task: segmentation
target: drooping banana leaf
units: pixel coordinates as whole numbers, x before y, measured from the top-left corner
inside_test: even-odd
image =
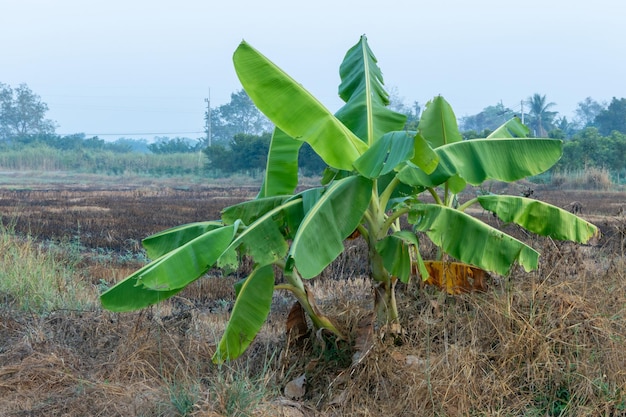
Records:
[[[215,353],[212,358],[214,363],[222,363],[227,360],[233,360],[240,356],[254,339],[268,316],[270,310],[274,288],[274,275],[272,265],[267,265],[254,270],[239,288],[238,294],[227,326]]]
[[[431,174],[427,174],[420,168],[412,164],[407,164],[402,168],[398,174],[398,179],[403,183],[413,187],[436,187],[448,181],[451,190],[455,195],[462,191],[466,185],[466,181],[457,174],[455,167],[449,166],[448,161],[440,161],[436,168]]]
[[[252,223],[270,211],[283,204],[293,196],[280,195],[280,196],[265,197],[243,202],[226,208],[222,212],[222,221],[226,224],[234,224],[238,219],[246,225]]]
[[[434,149],[444,145],[462,141],[462,136],[458,128],[456,117],[449,103],[442,96],[438,96],[427,103],[420,119],[418,127],[418,132],[430,145]]]
[[[416,229],[426,233],[428,237],[446,253],[463,262],[503,275],[507,274],[514,262],[518,262],[527,271],[537,269],[539,253],[522,242],[460,211],[439,205],[429,204],[416,204],[409,213],[409,222],[415,225]]]
[[[223,252],[218,261],[219,266],[225,268],[235,268],[238,264],[238,252],[250,255],[259,266],[267,265],[285,257],[289,249],[286,239],[294,234],[303,218],[302,205],[301,199],[293,199],[269,211],[249,225],[237,235],[230,245]]]
[[[585,243],[599,232],[597,227],[567,211],[555,206],[537,200],[514,196],[482,195],[477,198],[482,207],[494,213],[504,222],[517,224],[526,229],[539,235],[546,236],[561,240],[569,240],[581,243]]]
[[[212,230],[200,236],[169,252],[150,264],[150,268],[145,269],[137,278],[137,284],[153,290],[162,291],[169,291],[182,288],[205,274],[215,263],[232,241],[235,234],[237,225],[232,225]]]
[[[234,54],[233,60],[237,74],[244,88],[257,107],[283,132],[295,139],[307,142],[328,165],[338,169],[351,170],[353,162],[369,147],[342,123],[312,95],[298,83],[259,52],[244,41],[239,46]]]
[[[205,233],[211,230],[219,228],[223,226],[222,222],[214,221],[208,221],[204,222],[199,222],[191,223],[171,228],[152,235],[142,240],[142,244],[146,251],[149,258],[154,260]]]
[[[138,285],[138,279],[142,273],[153,265],[148,264],[112,287],[102,294],[100,298],[103,307],[111,311],[118,312],[124,312],[142,309],[171,297],[179,292],[184,288],[180,288],[170,291],[159,291],[148,289],[141,285]]]
[[[416,235],[408,231],[400,231],[386,237],[376,243],[376,250],[381,255],[385,269],[393,276],[397,277],[402,282],[407,283],[412,273],[412,252],[411,248],[417,248],[419,245]],[[413,251],[415,254],[417,251]]]
[[[275,128],[270,144],[267,159],[265,175],[260,191],[257,198],[267,197],[292,194],[298,185],[298,154],[303,142],[294,139],[278,128]]]
[[[518,117],[514,117],[503,124],[486,137],[487,139],[508,138],[526,138],[530,132],[529,128],[523,124]]]
[[[335,115],[341,121],[366,143],[372,146],[384,133],[402,130],[407,119],[405,115],[393,111],[387,108],[389,104],[389,96],[384,87],[383,76],[376,59],[368,44],[366,36],[361,36],[360,41],[347,52],[340,67],[340,76],[342,81],[339,87],[339,95],[346,103]]]
[[[370,202],[372,191],[372,181],[364,177],[358,176],[353,176],[335,182],[322,194],[317,202],[309,209],[298,230],[293,240],[289,255],[295,262],[296,267],[304,279],[310,279],[317,275],[343,251],[343,242],[358,226]]]
[[[359,158],[355,161],[354,166],[357,171],[363,176],[374,179],[393,171],[399,164],[409,159],[413,156],[414,148],[414,139],[405,132],[400,131],[398,132],[391,132],[384,135],[378,140]]]

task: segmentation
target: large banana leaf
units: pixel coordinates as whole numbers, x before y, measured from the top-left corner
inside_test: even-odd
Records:
[[[417,230],[425,232],[430,239],[447,253],[459,260],[502,275],[506,275],[515,261],[522,265],[527,272],[537,268],[539,253],[522,242],[460,211],[439,205],[431,204],[419,204],[412,207],[409,216],[409,220]]]
[[[152,290],[138,284],[138,280],[141,275],[146,270],[152,267],[152,264],[148,264],[112,287],[102,294],[100,298],[103,307],[109,310],[117,312],[123,312],[141,309],[164,300],[183,290],[183,288],[179,288],[171,291],[160,291]]]
[[[353,176],[335,182],[324,192],[316,203],[309,209],[298,230],[292,244],[290,255],[303,278],[308,279],[317,275],[343,251],[343,242],[359,225],[371,199],[373,182],[369,179],[359,176]]]
[[[527,138],[530,131],[528,127],[524,125],[518,117],[514,117],[503,124],[490,134],[486,139],[509,138]]]
[[[184,287],[206,273],[215,263],[232,241],[235,234],[237,225],[232,225],[212,230],[200,236],[169,252],[151,263],[151,267],[144,270],[137,278],[137,285],[141,285],[152,290],[163,291],[169,291]]]
[[[291,236],[298,227],[303,216],[301,199],[293,199],[269,211],[249,225],[240,233],[224,251],[218,262],[218,266],[229,268],[236,267],[238,263],[237,251],[248,254],[254,259],[255,263],[262,266],[270,264],[285,257],[289,249],[286,238]]]
[[[502,139],[498,140],[478,139],[479,140],[464,141],[440,147],[435,150],[440,155],[440,164],[456,168],[456,172],[469,183],[477,186],[489,178],[506,182],[514,181],[544,172],[551,167],[560,159],[562,152],[562,141],[551,139]]]
[[[462,136],[458,128],[456,117],[449,103],[442,96],[438,96],[427,103],[420,119],[418,127],[418,132],[423,138],[429,142],[432,148],[437,148],[444,145],[462,141]]]
[[[222,223],[215,221],[206,221],[187,224],[171,228],[152,235],[142,240],[142,244],[146,251],[149,258],[154,260],[192,240],[199,236],[204,234],[209,231],[222,227]]]
[[[581,243],[585,243],[598,233],[597,227],[586,221],[558,207],[540,201],[522,197],[512,196],[484,195],[477,198],[482,207],[494,213],[503,221],[508,223],[513,222],[534,233],[544,236],[549,236],[561,240],[569,240]]]
[[[211,230],[189,241],[180,247],[171,251],[150,263],[118,283],[101,295],[101,301],[104,307],[113,311],[126,311],[140,309],[168,298],[179,292],[187,285],[200,277],[211,267],[233,238],[235,225]]]
[[[408,164],[399,174],[399,179],[408,185],[430,187],[438,186],[452,177],[457,175],[473,185],[478,185],[488,179],[498,180],[508,182],[514,181],[544,172],[557,162],[562,152],[562,141],[551,139],[475,139],[477,140],[463,141],[441,146],[435,149],[439,157],[439,164],[433,173],[428,175],[416,167]]]
[[[274,277],[272,265],[267,265],[254,270],[239,288],[238,294],[224,334],[212,358],[214,362],[219,363],[239,357],[246,349],[254,339],[268,316],[270,310],[274,288]]]
[[[359,42],[348,51],[340,67],[340,76],[342,81],[339,87],[339,96],[347,103],[335,115],[340,120],[359,137],[371,146],[384,134],[391,131],[402,130],[406,121],[406,116],[388,109],[389,101],[389,96],[384,87],[383,76],[376,59],[368,44],[365,36],[361,36]]]
[[[270,144],[267,159],[265,175],[258,197],[258,198],[282,195],[292,194],[298,185],[298,154],[303,142],[294,139],[278,128],[275,128]]]
[[[294,139],[306,141],[327,164],[337,169],[352,170],[352,163],[369,147],[343,124],[312,95],[298,83],[259,52],[244,41],[238,46],[233,58],[237,74],[244,88],[257,107],[280,129]]]
[[[414,148],[414,139],[405,132],[401,131],[397,132],[391,132],[384,135],[369,148],[354,164],[355,169],[362,175],[369,178],[377,178],[394,170],[400,163],[404,162],[413,156]]]

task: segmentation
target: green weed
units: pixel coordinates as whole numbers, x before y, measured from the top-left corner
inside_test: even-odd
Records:
[[[0,292],[8,303],[22,310],[38,313],[44,313],[59,309],[86,309],[92,307],[95,299],[94,290],[76,278],[76,258],[72,259],[67,257],[60,253],[58,248],[47,248],[36,243],[34,239],[28,236],[22,237],[16,235],[11,226],[0,226]]]

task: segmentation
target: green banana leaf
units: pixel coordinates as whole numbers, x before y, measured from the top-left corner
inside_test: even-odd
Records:
[[[317,188],[312,188],[305,190],[294,197],[294,198],[298,198],[302,199],[303,211],[305,216],[320,199],[323,194],[327,191],[327,187],[315,187]]]
[[[439,164],[439,156],[430,146],[426,140],[417,132],[414,137],[414,155],[410,161],[427,174],[432,174]]]
[[[275,128],[273,133],[268,152],[265,176],[259,193],[257,198],[268,197],[282,195],[293,194],[298,184],[298,154],[303,142],[294,139],[278,128]]]
[[[238,264],[238,253],[250,255],[259,266],[267,265],[285,257],[289,249],[287,240],[298,228],[303,217],[301,199],[293,199],[269,211],[249,225],[241,232],[223,252],[218,261],[219,266],[228,269],[236,268]]]
[[[462,136],[458,128],[456,117],[449,103],[442,96],[438,96],[427,103],[420,119],[418,127],[418,132],[425,140],[429,142],[431,147],[435,149],[441,146],[462,141]]]
[[[232,241],[235,235],[237,224],[212,230],[200,236],[169,252],[151,263],[151,267],[144,270],[137,278],[137,284],[156,291],[169,291],[182,288],[205,274],[215,263]]]
[[[458,142],[436,148],[435,152],[439,155],[439,164],[433,173],[428,175],[413,165],[409,164],[402,169],[398,176],[401,181],[409,185],[415,186],[434,187],[439,185],[456,175],[473,185],[478,185],[488,179],[498,180],[508,182],[514,181],[544,172],[558,161],[562,153],[562,141],[553,139],[536,139],[480,139]]]
[[[569,240],[584,244],[598,233],[597,227],[567,211],[555,206],[540,201],[522,197],[512,196],[484,195],[477,198],[482,207],[494,213],[504,222],[517,224],[526,229],[539,235],[546,236],[561,240]]]
[[[369,147],[343,124],[312,95],[298,83],[259,52],[244,41],[239,46],[234,54],[233,60],[237,74],[245,90],[258,108],[283,132],[295,139],[307,142],[328,165],[338,169],[351,170],[353,162]]]
[[[452,193],[457,194],[461,192],[467,184],[465,180],[455,173],[456,169],[450,166],[447,161],[440,162],[433,173],[429,175],[413,164],[407,164],[402,168],[398,174],[398,179],[403,183],[412,187],[433,188],[447,182]]]
[[[291,249],[289,254],[303,278],[308,279],[315,277],[343,251],[343,242],[359,225],[371,199],[373,183],[369,179],[359,176],[353,176],[335,182],[324,192],[316,203],[307,212],[293,240]]]
[[[215,262],[233,238],[236,225],[232,225],[210,230],[160,257],[121,281],[101,295],[101,301],[104,307],[113,311],[129,311],[143,308],[168,298],[179,292],[187,285],[202,276]]]
[[[487,139],[508,138],[526,138],[530,132],[529,128],[523,124],[518,117],[514,117],[503,124],[486,137]]]
[[[147,289],[143,286],[138,284],[139,277],[148,269],[152,267],[152,264],[148,264],[134,273],[110,288],[99,297],[103,307],[111,311],[118,312],[124,312],[138,310],[160,302],[174,295],[183,290],[183,288],[179,288],[171,291],[159,291]]]
[[[281,196],[275,196],[260,198],[253,200],[242,202],[226,208],[222,211],[222,220],[226,225],[233,224],[238,220],[247,225],[252,223],[270,211],[282,205],[288,200],[294,198],[291,196],[279,195]]]
[[[433,242],[447,253],[460,261],[503,275],[507,274],[514,262],[518,262],[527,272],[537,268],[539,253],[522,242],[460,211],[439,205],[429,204],[417,204],[411,208],[409,215],[409,222],[415,225],[416,230],[424,232]]]
[[[406,122],[407,116],[388,109],[389,101],[389,96],[384,87],[383,76],[376,59],[368,44],[366,36],[361,36],[360,41],[347,52],[340,67],[340,76],[342,81],[339,87],[339,95],[346,103],[335,115],[340,120],[353,132],[371,147],[381,136],[388,132],[402,130]]]
[[[142,244],[146,251],[149,258],[154,260],[205,233],[223,226],[222,222],[212,221],[206,221],[187,224],[171,228],[152,235],[142,240]]]
[[[465,141],[443,146],[435,150],[440,155],[440,165],[456,168],[456,173],[472,185],[478,185],[488,179],[510,182],[541,173],[553,166],[560,158],[562,154],[562,141],[553,139],[501,139],[497,140],[485,139],[476,139],[478,140]]]
[[[226,361],[235,359],[241,355],[252,342],[266,320],[270,310],[274,288],[274,275],[272,265],[267,265],[254,270],[240,287],[228,324],[212,359],[214,363],[222,363]]]
[[[405,132],[399,131],[385,134],[378,140],[359,158],[355,161],[354,166],[357,171],[365,177],[375,179],[392,171],[401,163],[413,157],[414,148],[414,139]]]
[[[416,235],[408,231],[400,231],[386,237],[376,243],[376,250],[381,255],[385,269],[393,276],[397,277],[401,282],[408,283],[412,270],[412,252],[411,248],[417,248],[419,245]]]

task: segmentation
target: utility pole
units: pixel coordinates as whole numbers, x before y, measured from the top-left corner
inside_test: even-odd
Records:
[[[210,87],[209,89],[209,93],[208,98],[205,98],[205,102],[207,103],[207,114],[206,121],[207,141],[209,147],[210,147],[212,143],[211,126],[211,115],[210,94]]]
[[[524,100],[522,100],[520,101],[521,107],[521,123],[524,124]]]

